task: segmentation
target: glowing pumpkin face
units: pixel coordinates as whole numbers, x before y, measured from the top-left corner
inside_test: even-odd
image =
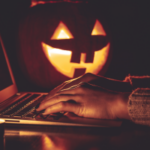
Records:
[[[61,73],[67,76],[68,77],[73,78],[75,73],[75,69],[81,69],[85,68],[85,73],[89,72],[94,74],[98,74],[98,73],[106,62],[109,52],[109,43],[104,47],[101,49],[94,52],[94,56],[93,62],[87,63],[85,62],[86,58],[86,53],[81,53],[80,57],[80,61],[79,63],[75,63],[71,62],[72,52],[71,50],[65,50],[56,48],[46,44],[43,42],[42,41],[42,46],[45,54],[48,59],[53,66]],[[60,22],[54,33],[51,38],[51,40],[71,39],[75,38],[73,36],[67,27],[63,22]],[[98,20],[96,20],[94,27],[91,33],[92,37],[93,36],[99,35],[106,36],[106,34],[102,26]]]
[[[104,27],[103,27],[99,18],[89,11],[89,6],[86,4],[77,4],[62,3],[58,4],[54,4],[38,5],[30,9],[29,13],[27,15],[24,20],[20,23],[19,34],[19,39],[20,47],[19,52],[21,65],[22,69],[31,80],[38,85],[48,88],[53,88],[64,81],[69,79],[83,74],[89,72],[95,74],[99,74],[103,75],[105,67],[108,62],[109,53],[110,49],[110,44],[107,33]]]

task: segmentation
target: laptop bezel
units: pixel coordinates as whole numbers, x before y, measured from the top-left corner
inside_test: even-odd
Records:
[[[4,55],[7,65],[10,75],[12,81],[12,85],[9,86],[0,91],[0,103],[14,95],[18,92],[18,90],[16,84],[15,79],[13,75],[13,74],[9,61],[5,48],[0,34],[0,44],[1,44]]]

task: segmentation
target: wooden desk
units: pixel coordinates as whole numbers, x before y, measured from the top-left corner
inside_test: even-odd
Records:
[[[4,145],[3,149],[8,150],[100,150],[107,149],[107,150],[111,149],[118,150],[143,150],[150,149],[150,127],[142,126],[133,124],[133,123],[128,122],[124,122],[122,126],[119,128],[95,128],[73,127],[39,126],[17,126],[13,125],[5,126],[4,137]]]

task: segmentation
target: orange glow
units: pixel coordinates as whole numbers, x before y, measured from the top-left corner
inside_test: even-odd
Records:
[[[106,34],[101,24],[97,19],[94,26],[94,27],[92,31],[91,35],[101,35],[106,36]]]
[[[86,54],[81,52],[80,63],[73,63],[69,62],[71,61],[72,52],[68,50],[57,49],[52,47],[48,45],[43,42],[42,41],[42,46],[45,54],[48,59],[53,66],[55,67],[57,71],[70,78],[73,78],[75,70],[76,69],[82,68],[86,68],[86,73],[91,72],[89,73],[97,74],[103,67],[103,66],[106,62],[108,56],[110,45],[109,43],[102,49],[94,52],[94,58],[93,63],[85,63]]]
[[[45,54],[45,55],[49,61],[55,68],[57,71],[66,76],[70,78],[72,78],[74,77],[75,69],[85,68],[86,69],[85,73],[89,73],[98,74],[98,73],[103,67],[107,60],[107,59],[109,52],[110,47],[110,43],[109,42],[106,46],[99,50],[96,50],[94,53],[94,58],[92,63],[87,63],[85,62],[86,58],[86,53],[81,53],[80,62],[81,63],[72,63],[71,60],[72,55],[72,51],[70,50],[59,49],[46,44],[43,41],[42,43],[42,47]],[[67,39],[71,39],[74,38],[70,31],[69,30],[63,22],[60,22],[53,34],[51,38],[51,40]],[[101,35],[106,36],[106,34],[101,24],[97,19],[96,21],[93,30],[91,34],[94,35]]]
[[[58,26],[54,32],[54,33],[51,38],[51,40],[55,40],[58,39],[56,40],[63,39],[73,39],[74,37],[73,36],[67,27],[63,22],[60,22]]]
[[[5,122],[5,120],[4,119],[0,119],[0,124]]]
[[[42,137],[42,150],[66,150],[66,148],[62,145],[64,144],[61,138],[60,141],[58,137],[57,141],[58,139],[58,143],[55,143],[54,141],[54,137],[53,140],[48,136],[45,134],[43,134]],[[57,138],[56,136],[55,139]]]
[[[44,150],[48,150],[53,149],[55,144],[53,142],[47,135],[42,135],[42,139],[43,147]]]

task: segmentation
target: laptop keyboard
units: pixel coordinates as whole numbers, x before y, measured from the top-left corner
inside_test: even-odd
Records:
[[[23,109],[27,106],[25,105],[27,105],[35,99],[33,98],[35,98],[39,95],[35,94],[29,97],[25,98],[25,100],[23,100],[19,103],[12,109],[9,109],[11,110],[4,114],[5,115],[10,115],[10,117],[11,117],[18,113]]]
[[[2,115],[6,113],[14,108],[20,103],[26,99],[27,97],[31,95],[32,94],[26,94],[26,95],[22,97],[8,107],[1,112],[0,111],[0,115]]]
[[[46,97],[46,95],[36,94],[32,94],[28,93],[24,95],[16,101],[10,105],[0,112],[0,117],[13,118],[20,119],[18,118],[27,119],[37,119],[52,120],[57,120],[63,116],[63,113],[57,113],[50,115],[43,115],[44,110],[39,112],[36,111],[36,109],[39,105],[42,100]]]
[[[42,112],[44,111],[38,112],[36,112],[36,109],[40,103],[46,96],[47,95],[35,94],[27,94],[23,96],[9,106],[4,109],[4,110],[0,112],[0,116],[3,117],[19,118],[32,119],[32,118],[37,119],[46,119],[50,120],[50,119],[54,120],[58,120],[63,114],[57,113],[59,114],[47,115],[46,116],[42,115]]]

